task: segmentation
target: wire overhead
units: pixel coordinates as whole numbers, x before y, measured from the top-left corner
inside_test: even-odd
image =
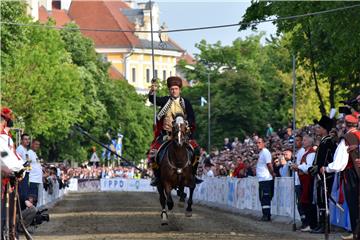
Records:
[[[156,31],[136,30],[107,29],[78,28],[71,28],[67,27],[53,26],[41,24],[20,23],[14,22],[0,22],[0,24],[7,25],[19,26],[30,27],[40,27],[54,29],[74,31],[81,30],[81,31],[104,32],[118,32],[141,33],[163,33],[180,32],[195,31],[211,29],[215,29],[233,27],[239,26],[242,24],[248,24],[246,25],[254,24],[258,24],[268,22],[275,22],[283,20],[287,20],[305,17],[311,16],[315,16],[323,14],[331,13],[344,10],[360,7],[360,3],[355,5],[347,6],[315,12],[296,15],[289,16],[263,20],[247,22],[243,23],[239,23],[220,25],[206,26],[202,27],[186,28],[167,30]]]

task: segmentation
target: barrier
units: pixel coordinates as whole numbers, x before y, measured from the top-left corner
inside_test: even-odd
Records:
[[[82,192],[99,192],[100,190],[100,183],[99,179],[77,179],[77,190],[75,191]]]
[[[239,179],[237,178],[224,177],[220,178],[215,177],[211,178],[205,178],[203,183],[197,186],[194,192],[194,200],[200,201],[204,204],[223,206],[239,209],[244,209],[256,211],[261,211],[261,207],[258,192],[258,181],[256,177],[251,177]],[[293,219],[294,201],[294,195],[293,178],[289,177],[275,178],[274,196],[271,205],[271,211],[272,215],[289,217]],[[338,209],[330,201],[330,209],[331,223],[348,230],[351,230],[348,210],[346,203],[342,205],[346,212],[342,212]],[[338,199],[338,176],[335,180],[332,192],[334,199]],[[297,209],[296,212],[296,219],[300,221],[300,219]]]
[[[130,179],[118,178],[106,179],[106,178],[100,180],[100,187],[101,191],[120,191],[125,192],[123,191],[132,192],[155,192],[157,188],[150,186],[150,180],[148,179]]]
[[[44,189],[43,184],[41,184],[39,185],[38,198],[38,202],[37,207],[41,207],[46,205],[51,204],[62,198],[68,191],[68,189],[59,189],[59,185],[57,181],[53,183],[53,192],[54,193],[50,194]]]
[[[252,177],[240,179],[234,178],[205,178],[203,183],[199,185],[195,188],[194,195],[194,200],[198,200],[206,203],[207,202],[235,208],[240,209],[246,209],[250,210],[261,211],[261,208],[258,196],[258,183],[256,178]]]

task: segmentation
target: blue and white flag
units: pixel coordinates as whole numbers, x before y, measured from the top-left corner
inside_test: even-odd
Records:
[[[205,106],[203,105],[207,104],[207,100],[203,97],[202,96],[200,100],[201,102],[201,106]]]

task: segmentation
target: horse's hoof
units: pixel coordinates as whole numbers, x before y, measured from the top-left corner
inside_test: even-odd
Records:
[[[188,211],[186,211],[185,214],[186,217],[192,217],[192,212]]]
[[[161,225],[163,226],[164,225],[168,225],[168,215],[166,211],[162,211],[161,216]]]

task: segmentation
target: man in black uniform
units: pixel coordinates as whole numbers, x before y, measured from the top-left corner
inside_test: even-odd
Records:
[[[334,124],[333,120],[326,116],[322,116],[321,121],[315,121],[317,124],[316,129],[316,133],[322,138],[320,143],[317,149],[315,158],[312,166],[309,170],[310,174],[315,177],[316,184],[314,187],[314,191],[316,191],[316,200],[317,206],[319,210],[319,224],[317,228],[311,231],[313,233],[325,233],[325,229],[330,230],[329,225],[329,221],[326,221],[326,202],[328,197],[331,193],[334,177],[334,173],[326,173],[326,185],[327,195],[325,199],[324,181],[323,177],[320,173],[320,169],[323,167],[327,167],[327,165],[333,161],[333,156],[337,146],[335,141],[329,134]],[[326,228],[325,222],[327,222],[328,226]]]

